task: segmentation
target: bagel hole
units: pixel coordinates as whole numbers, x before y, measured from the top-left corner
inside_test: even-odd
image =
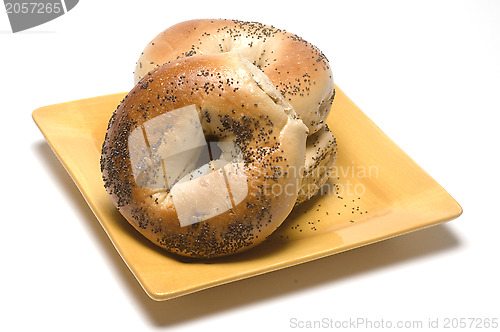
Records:
[[[248,192],[247,182],[241,149],[236,142],[231,140],[231,135],[223,138],[213,135],[206,135],[207,127],[202,126],[200,119],[200,109],[193,104],[165,113],[145,122],[135,129],[129,137],[129,150],[134,177],[137,185],[150,190],[150,198],[157,204],[172,204],[175,208],[180,225],[187,226],[209,219],[227,211],[231,213],[234,208],[244,200]]]

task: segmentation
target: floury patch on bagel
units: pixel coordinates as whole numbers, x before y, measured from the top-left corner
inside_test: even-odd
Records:
[[[334,93],[330,67],[327,60],[318,49],[296,36],[275,28],[255,23],[220,20],[193,20],[175,25],[156,37],[146,48],[138,61],[135,73],[136,85],[121,102],[110,120],[102,149],[101,166],[105,187],[115,205],[130,224],[152,242],[174,253],[193,257],[210,258],[241,252],[262,242],[284,221],[295,205],[311,197],[326,180],[335,160],[336,147],[335,139],[324,122],[330,108]]]

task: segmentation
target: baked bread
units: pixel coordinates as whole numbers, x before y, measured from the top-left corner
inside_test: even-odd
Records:
[[[281,224],[295,205],[312,197],[328,178],[335,161],[336,145],[334,137],[324,122],[330,110],[334,96],[334,86],[329,62],[317,48],[300,38],[283,30],[253,22],[218,20],[194,20],[178,24],[164,31],[149,43],[137,62],[135,73],[135,86],[122,101],[112,116],[102,149],[101,169],[105,186],[113,202],[128,222],[152,242],[176,254],[194,257],[208,258],[237,253],[259,244]]]
[[[239,54],[252,63],[266,75],[282,96],[292,107],[308,128],[307,155],[304,169],[300,172],[303,179],[297,202],[298,204],[312,197],[326,181],[335,162],[336,150],[336,141],[325,122],[329,114],[334,96],[334,85],[332,73],[328,60],[318,48],[296,35],[274,27],[255,22],[246,22],[234,20],[212,19],[197,19],[179,23],[170,27],[155,37],[145,48],[137,62],[134,74],[134,83],[136,83],[149,72],[169,61],[185,57],[231,52]]]
[[[307,128],[262,72],[247,60],[234,52],[175,60],[146,74],[123,100],[111,118],[102,150],[101,166],[105,187],[121,213],[133,226],[151,241],[172,252],[182,255],[207,258],[236,253],[254,246],[261,242],[281,224],[295,204],[301,179],[292,169],[304,168]]]
[[[231,52],[237,52],[261,70],[276,87],[286,101],[290,103],[309,130],[309,134],[313,134],[321,128],[330,111],[334,94],[334,82],[329,62],[320,50],[300,37],[275,27],[254,22],[246,22],[233,20],[213,19],[198,19],[179,23],[170,27],[158,35],[146,46],[137,63],[134,73],[134,83],[136,83],[150,71],[163,64],[176,59],[196,55],[204,55]]]

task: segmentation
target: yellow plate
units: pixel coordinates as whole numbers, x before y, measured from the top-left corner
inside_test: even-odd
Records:
[[[101,145],[106,131],[108,120],[125,94],[120,93],[43,107],[33,111],[33,118],[48,142],[71,176],[119,253],[148,295],[155,300],[165,300],[215,286],[309,261],[450,220],[459,216],[462,212],[460,205],[437,183],[414,162],[395,144],[337,87],[333,109],[328,123],[338,141],[338,160],[332,177],[319,195],[297,207],[278,230],[265,243],[239,255],[207,261],[201,261],[179,258],[164,251],[146,240],[125,221],[113,206],[103,186],[99,162]]]

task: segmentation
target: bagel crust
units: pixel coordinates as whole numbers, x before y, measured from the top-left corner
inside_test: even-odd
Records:
[[[291,170],[304,168],[307,131],[306,127],[270,81],[254,65],[239,54],[224,53],[176,59],[146,74],[122,101],[111,118],[102,148],[101,169],[105,186],[113,202],[128,222],[152,242],[174,253],[186,256],[208,258],[237,253],[261,243],[283,222],[295,204],[302,177]],[[214,162],[211,150],[210,160],[198,168],[186,169],[198,152],[213,143],[222,149],[221,157]],[[176,165],[181,179],[170,182],[168,175],[174,173],[170,165]],[[183,153],[173,154],[172,146],[184,147]],[[228,143],[236,148],[226,149]],[[169,119],[179,119],[172,123]]]
[[[136,83],[149,72],[162,65],[175,59],[197,55],[215,54],[229,52],[235,52],[239,53],[263,72],[270,80],[286,101],[290,103],[292,107],[308,128],[310,136],[321,129],[331,108],[334,95],[334,85],[332,73],[328,60],[322,52],[316,47],[298,36],[274,27],[255,22],[246,22],[234,20],[212,19],[198,19],[179,23],[167,29],[154,38],[146,47],[138,60],[134,73],[134,83]]]
[[[153,39],[145,48],[137,62],[134,74],[135,84],[151,71],[167,62],[186,57],[226,53],[238,53],[258,68],[271,82],[284,99],[289,103],[308,128],[305,167],[301,173],[302,183],[296,205],[311,198],[328,179],[336,158],[336,145],[335,138],[324,122],[329,114],[335,94],[332,73],[328,60],[318,48],[298,36],[277,28],[259,23],[217,19],[199,19],[182,22],[168,28]]]

